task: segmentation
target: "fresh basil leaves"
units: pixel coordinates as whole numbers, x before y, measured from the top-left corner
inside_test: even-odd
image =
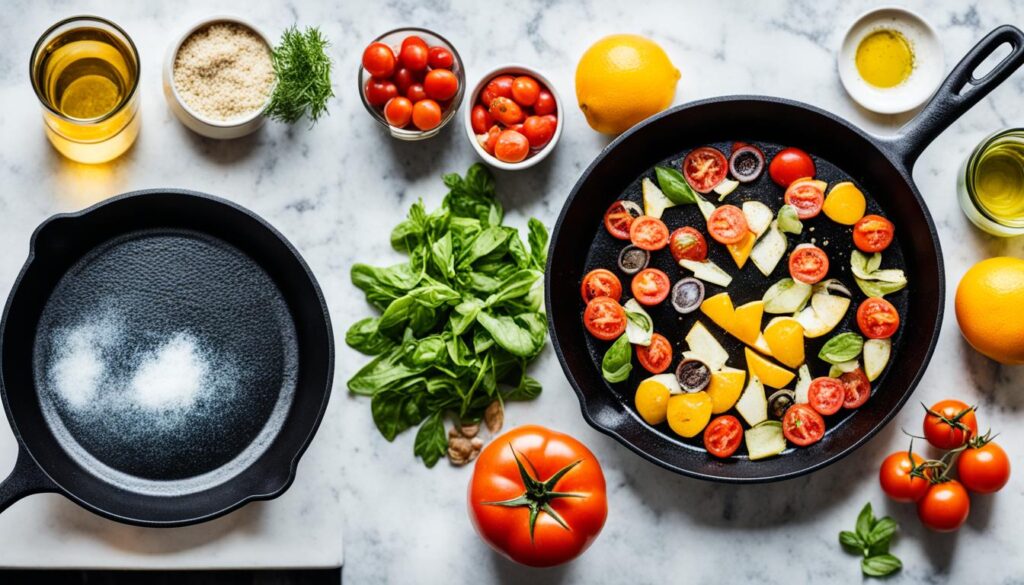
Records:
[[[861,567],[864,575],[872,577],[884,577],[902,569],[902,563],[898,558],[889,553],[890,544],[898,529],[898,525],[892,518],[887,516],[877,520],[873,514],[871,504],[867,503],[861,511],[856,522],[855,531],[842,531],[839,535],[839,542],[847,551],[862,555]]]

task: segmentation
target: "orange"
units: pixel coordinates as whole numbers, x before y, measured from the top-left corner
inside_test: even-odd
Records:
[[[1007,257],[996,257],[979,262],[969,269],[958,285],[955,301],[956,317],[962,333],[969,344],[981,353],[998,362],[1013,365],[1024,364],[1024,260]]]

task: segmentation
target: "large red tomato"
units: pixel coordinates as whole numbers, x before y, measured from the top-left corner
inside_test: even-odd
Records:
[[[584,445],[570,436],[536,425],[528,425],[516,428],[495,439],[483,449],[476,463],[469,487],[468,504],[469,515],[479,535],[496,551],[519,563],[539,567],[558,565],[574,559],[589,547],[602,529],[607,515],[606,483],[600,464]]]

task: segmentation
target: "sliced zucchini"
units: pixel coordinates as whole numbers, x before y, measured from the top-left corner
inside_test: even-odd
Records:
[[[795,399],[796,403],[805,403],[809,402],[808,392],[812,380],[808,366],[805,364],[798,369],[798,377],[795,389]]]
[[[774,216],[770,208],[766,205],[758,201],[747,201],[742,204],[742,210],[747,221],[749,230],[753,232],[759,239],[768,229],[773,220]]]
[[[630,343],[636,345],[649,346],[651,342],[653,333],[653,321],[650,316],[635,299],[630,299],[623,306],[626,312],[627,320],[626,334]]]
[[[879,377],[886,366],[890,358],[892,344],[890,339],[870,339],[865,342],[863,350],[863,357],[865,373],[870,381],[874,381]]]
[[[713,262],[709,260],[701,262],[686,259],[682,259],[678,262],[680,266],[693,272],[695,278],[724,287],[728,287],[732,280],[731,276]]]
[[[749,425],[753,426],[767,420],[767,399],[763,385],[756,375],[750,374],[747,385],[735,406],[736,409]]]
[[[798,216],[796,210],[793,206],[787,204],[781,207],[778,214],[779,229],[785,233],[790,233],[798,235],[802,232],[803,225]]]
[[[737,181],[726,178],[716,186],[712,190],[719,195],[719,201],[721,201],[735,190],[739,186],[739,182]]]
[[[786,449],[787,443],[783,432],[782,423],[778,421],[765,421],[746,430],[744,436],[748,454],[750,460],[758,460],[778,455]]]
[[[647,178],[642,179],[642,195],[644,207],[644,211],[646,215],[660,219],[665,209],[676,206],[676,204],[669,199],[654,182]]]
[[[696,202],[699,209],[706,220],[708,220],[710,216],[715,210],[716,206],[712,203],[703,198],[704,197],[696,193]]]
[[[843,374],[851,372],[857,369],[859,366],[859,361],[855,359],[849,361],[831,365],[828,373],[829,377],[837,378]]]
[[[729,354],[704,325],[700,321],[696,321],[687,334],[685,338],[690,351],[684,353],[684,358],[688,352],[692,358],[699,359],[708,365],[712,371],[718,371],[723,367],[729,358]]]
[[[765,312],[771,314],[792,314],[800,311],[811,297],[812,289],[811,285],[789,278],[784,278],[771,286],[765,293],[763,297]]]
[[[779,229],[776,221],[771,221],[766,233],[755,245],[750,256],[751,260],[763,275],[768,276],[772,273],[785,254],[788,244],[786,237]]]
[[[822,336],[833,330],[842,319],[850,305],[850,299],[842,296],[818,293],[811,296],[810,306],[803,309],[796,317],[805,330],[805,337],[814,338]]]

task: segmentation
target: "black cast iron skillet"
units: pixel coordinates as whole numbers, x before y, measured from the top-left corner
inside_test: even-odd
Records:
[[[263,219],[233,203],[204,194],[178,190],[150,190],[124,194],[77,213],[57,215],[44,222],[32,236],[29,257],[15,283],[0,324],[0,377],[4,407],[20,448],[14,471],[0,486],[0,511],[33,492],[58,492],[97,514],[122,522],[148,526],[179,526],[213,519],[250,501],[278,497],[293,481],[298,460],[315,433],[328,402],[333,375],[333,338],[326,304],[312,273],[294,248]]]
[[[936,344],[942,317],[945,283],[938,235],[926,206],[914,184],[911,171],[918,156],[935,137],[1024,63],[1024,33],[1008,24],[991,32],[955,67],[923,110],[892,138],[873,137],[831,113],[791,100],[756,96],[732,96],[699,101],[658,114],[615,139],[585,171],[570,193],[554,228],[546,280],[546,302],[554,349],[579,399],[584,418],[597,429],[613,437],[649,461],[681,474],[714,481],[744,483],[785,479],[820,469],[853,451],[880,430],[905,403],[922,376]],[[677,161],[682,154],[703,144],[726,144],[734,140],[803,148],[828,170],[831,180],[850,178],[869,194],[870,204],[896,224],[897,242],[885,254],[905,270],[910,283],[898,299],[904,324],[886,375],[875,382],[869,402],[831,427],[823,440],[809,448],[793,449],[776,458],[752,462],[741,456],[722,461],[706,455],[698,440],[684,441],[665,429],[648,426],[633,409],[632,393],[642,372],[618,389],[602,380],[599,358],[606,346],[596,347],[583,328],[579,284],[585,272],[599,263],[614,269],[614,257],[606,247],[602,216],[609,205],[624,193],[635,198],[637,178],[649,174],[652,165]],[[1012,52],[979,79],[972,75],[981,63],[1003,44],[1010,44]],[[696,315],[692,315],[666,332],[677,348]],[[837,270],[846,270],[845,283],[853,285],[846,268],[833,266],[829,276],[838,276]],[[736,276],[736,267],[727,259],[718,263]],[[730,365],[742,367],[741,358],[731,351]],[[736,293],[759,298],[764,289]],[[744,276],[739,276],[729,290],[742,288]],[[655,316],[655,329],[664,322]],[[757,272],[749,264],[743,272]]]

